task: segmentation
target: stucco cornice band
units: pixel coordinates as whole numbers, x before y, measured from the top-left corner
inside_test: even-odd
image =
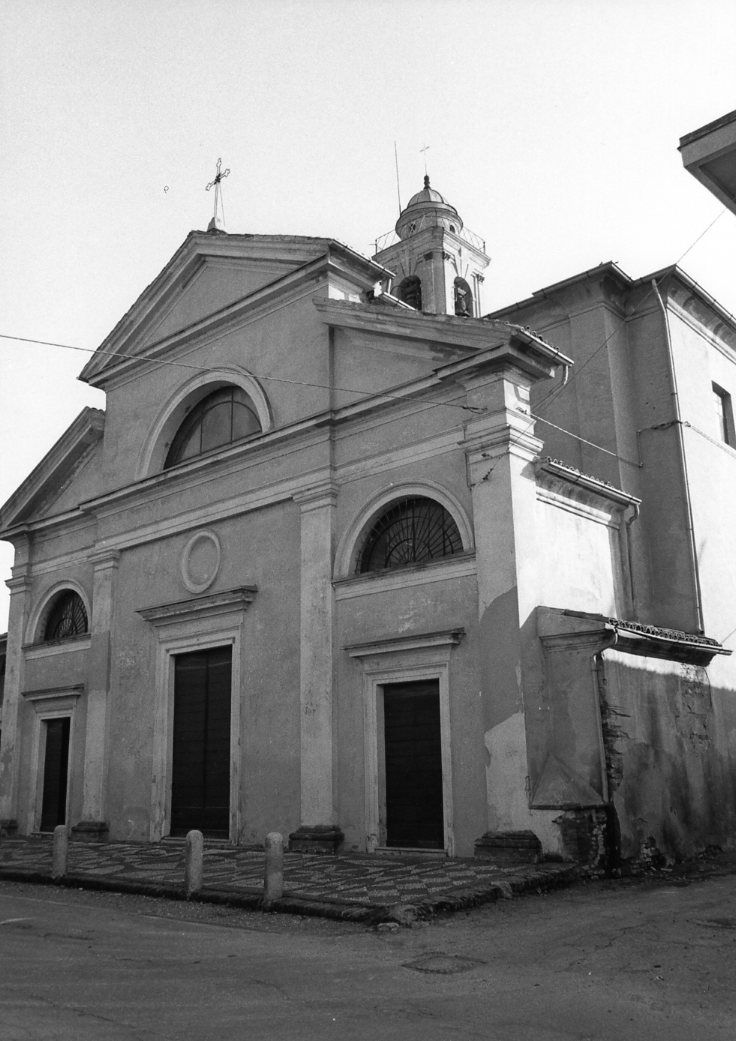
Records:
[[[85,684],[76,684],[69,686],[63,686],[48,688],[42,688],[22,691],[23,698],[28,701],[40,701],[52,699],[56,699],[61,697],[78,698],[85,692]]]
[[[594,502],[605,498],[621,507],[639,507],[641,499],[597,478],[584,474],[575,468],[554,459],[548,458],[539,462],[537,470],[539,480],[544,483],[551,492],[562,490],[569,491],[572,484]]]
[[[345,649],[352,658],[361,658],[407,651],[443,647],[451,647],[459,644],[465,635],[465,629],[459,627],[455,629],[438,631],[422,634],[414,634],[382,640],[377,640],[346,645]]]
[[[255,598],[257,586],[244,586],[204,596],[197,596],[181,601],[139,609],[137,613],[154,626],[183,621],[204,616],[212,616],[236,610],[245,611]]]

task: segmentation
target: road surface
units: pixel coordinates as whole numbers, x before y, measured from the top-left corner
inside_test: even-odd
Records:
[[[736,875],[685,884],[596,883],[500,903],[393,933],[328,921],[17,883],[0,883],[0,1038],[4,1041],[243,1041],[339,1038],[343,1041],[458,1041],[735,1041],[736,1025]]]

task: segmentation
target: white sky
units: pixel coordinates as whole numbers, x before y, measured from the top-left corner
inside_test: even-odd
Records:
[[[485,310],[495,309],[610,258],[635,278],[677,261],[723,207],[683,169],[677,149],[679,137],[736,108],[736,4],[731,0],[392,0],[1,0],[0,9],[0,215],[5,245],[0,284],[0,333],[95,348],[194,228],[204,229],[211,215],[212,193],[205,193],[219,155],[231,172],[223,186],[228,231],[332,236],[368,255],[372,240],[392,227],[398,214],[393,141],[398,142],[402,203],[422,185],[424,144],[432,183],[458,208],[468,227],[485,237],[492,262],[485,285]],[[86,404],[103,407],[102,395],[75,380],[87,355],[0,339],[0,504],[6,500]],[[736,312],[736,217],[726,213],[682,261],[682,267],[729,309]],[[0,579],[9,576],[13,549],[0,542]],[[6,627],[7,597],[0,589],[0,633]]]

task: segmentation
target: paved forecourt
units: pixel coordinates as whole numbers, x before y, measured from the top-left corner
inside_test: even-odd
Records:
[[[381,918],[398,905],[407,905],[422,913],[458,910],[531,889],[547,888],[569,882],[576,871],[570,864],[550,863],[502,868],[487,862],[418,854],[371,854],[317,855],[286,852],[283,859],[284,895],[270,909],[361,920]],[[165,840],[159,843],[69,843],[65,883],[123,891],[148,892],[176,897],[185,895],[185,855],[183,841]],[[250,907],[262,905],[265,858],[263,849],[204,844],[202,888],[197,899],[226,901]],[[52,878],[52,837],[45,835],[0,840],[0,877],[38,881]]]

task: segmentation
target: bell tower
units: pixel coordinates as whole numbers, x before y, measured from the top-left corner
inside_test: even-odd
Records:
[[[485,251],[485,241],[466,228],[457,210],[437,191],[430,187],[429,175],[425,175],[423,189],[412,197],[400,215],[393,232],[377,241],[378,250],[372,259],[395,272],[392,293],[411,306],[428,313],[473,317],[482,317],[481,289],[484,278],[483,274],[490,261]]]

